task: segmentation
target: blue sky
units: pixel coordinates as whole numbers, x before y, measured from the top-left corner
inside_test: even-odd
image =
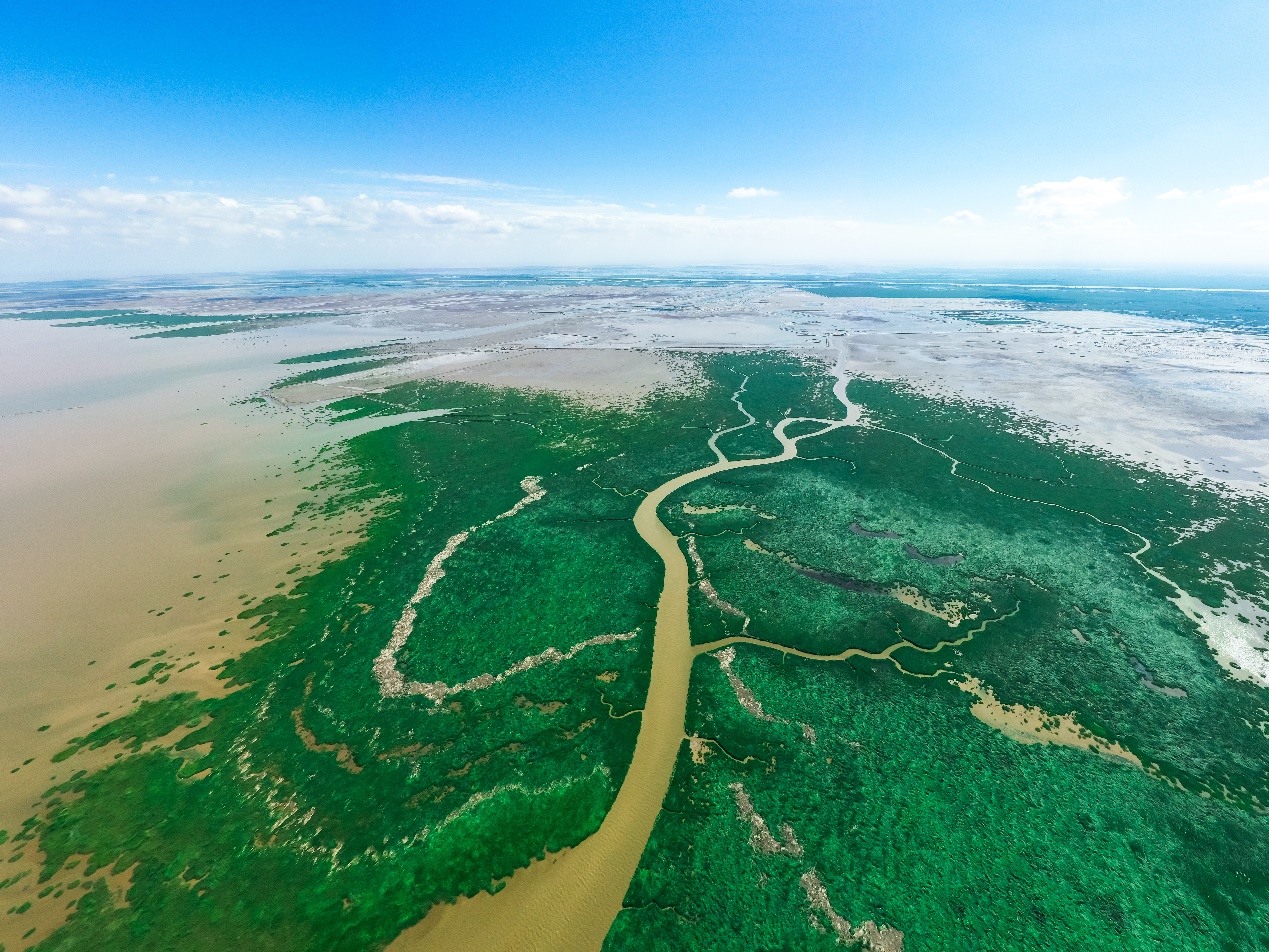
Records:
[[[258,267],[772,262],[809,264],[1122,263],[1269,265],[1269,5],[1261,0],[889,2],[689,3],[257,3],[0,2],[0,276]]]

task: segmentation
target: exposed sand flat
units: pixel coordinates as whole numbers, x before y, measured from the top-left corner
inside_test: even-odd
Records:
[[[1261,605],[1239,594],[1228,586],[1220,608],[1210,608],[1199,599],[1179,589],[1177,595],[1169,599],[1200,628],[1218,661],[1237,679],[1248,681],[1269,689],[1269,612]]]
[[[1139,316],[1090,311],[1017,311],[1007,303],[970,300],[879,301],[851,299],[850,365],[858,374],[913,383],[927,392],[1003,404],[1058,425],[1070,438],[1182,476],[1200,475],[1239,490],[1264,492],[1269,484],[1269,339],[1214,327]],[[1025,321],[1017,324],[976,323],[995,318]],[[975,320],[948,315],[973,313]]]
[[[852,370],[861,375],[908,382],[927,392],[1003,404],[1056,425],[1069,438],[1181,476],[1201,475],[1241,491],[1269,492],[1269,339],[1224,328],[1130,314],[1035,309],[1012,302],[971,298],[827,298],[792,289],[738,284],[719,287],[568,287],[346,296],[340,300],[338,322],[402,337],[429,362],[400,373],[434,376],[448,353],[466,352],[467,368],[443,375],[488,384],[559,390],[597,403],[633,400],[672,377],[644,351],[783,349],[825,354],[835,340],[845,340]],[[375,387],[399,376],[370,374],[286,397],[330,400],[345,393],[339,386]],[[592,349],[604,356],[578,356]]]

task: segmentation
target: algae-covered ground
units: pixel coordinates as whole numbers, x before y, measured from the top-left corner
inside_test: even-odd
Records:
[[[1269,706],[1264,688],[1214,656],[1203,630],[1172,601],[1182,589],[1216,609],[1233,594],[1261,607],[1269,596],[1265,505],[1081,450],[1002,410],[928,398],[893,384],[855,378],[846,390],[865,420],[801,442],[797,460],[719,474],[672,494],[660,513],[688,556],[694,663],[685,734],[669,796],[604,949],[1245,949],[1269,947]],[[219,672],[232,689],[216,699],[183,693],[148,702],[65,747],[66,766],[96,747],[121,756],[54,787],[5,850],[39,852],[45,886],[71,913],[39,950],[381,949],[436,904],[474,893],[595,831],[626,777],[648,682],[662,566],[630,521],[646,490],[715,460],[707,439],[725,427],[717,447],[733,460],[779,452],[771,428],[786,416],[843,418],[829,361],[773,352],[693,357],[698,373],[633,405],[599,409],[553,395],[437,381],[409,382],[326,406],[331,421],[447,409],[448,413],[365,432],[341,445],[337,484],[321,487],[329,510],[373,503],[364,540],[287,591],[248,608],[259,643]]]

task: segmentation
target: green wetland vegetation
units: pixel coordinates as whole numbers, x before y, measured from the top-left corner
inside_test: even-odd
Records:
[[[1002,410],[931,399],[895,385],[856,378],[846,390],[867,421],[802,441],[797,460],[721,473],[672,494],[660,514],[689,557],[693,669],[684,742],[664,807],[604,949],[1267,949],[1269,942],[1269,694],[1219,665],[1199,628],[1168,599],[1177,593],[1130,556],[1150,542],[1140,561],[1214,607],[1231,591],[1267,599],[1267,507],[1069,446]],[[631,525],[644,491],[715,460],[708,437],[727,427],[716,443],[731,460],[779,452],[771,428],[786,416],[844,417],[827,364],[779,353],[696,356],[697,383],[626,408],[595,409],[551,395],[428,380],[326,406],[331,421],[448,408],[449,415],[373,430],[336,447],[339,464],[321,487],[325,515],[365,506],[371,513],[361,541],[287,591],[246,608],[258,644],[220,669],[224,696],[162,695],[68,743],[58,758],[69,769],[95,749],[122,755],[57,785],[3,848],[40,854],[40,877],[70,916],[39,950],[381,949],[435,904],[477,893],[544,854],[575,845],[597,829],[626,776],[647,688],[662,566]],[[385,691],[377,663],[412,602],[416,616],[393,661],[407,691]],[[316,355],[351,370],[392,359],[386,349]]]

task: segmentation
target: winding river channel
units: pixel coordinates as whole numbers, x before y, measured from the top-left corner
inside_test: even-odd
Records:
[[[862,409],[846,397],[845,351],[840,350],[833,393],[846,410],[844,419],[787,417],[772,431],[783,450],[775,456],[731,461],[717,445],[718,437],[757,423],[740,402],[748,377],[732,398],[748,422],[715,432],[707,443],[718,459],[715,463],[675,477],[649,492],[634,515],[634,527],[664,563],[664,583],[657,610],[651,676],[635,752],[620,791],[599,829],[575,848],[563,850],[516,872],[501,891],[435,907],[422,922],[404,932],[392,946],[394,950],[436,952],[599,952],[619,911],[660,812],[685,735],[685,717],[692,662],[696,656],[741,642],[825,662],[859,656],[896,662],[892,654],[903,647],[930,654],[969,640],[989,625],[1013,616],[1019,609],[984,621],[958,638],[925,649],[902,640],[876,653],[853,647],[834,655],[815,655],[737,634],[707,644],[692,645],[688,615],[689,568],[678,540],[659,519],[658,509],[673,493],[693,483],[731,470],[782,463],[798,457],[798,442],[847,426],[862,425]],[[1171,600],[1215,642],[1191,596],[1140,558],[1151,546],[1145,536],[1081,510],[1067,509],[1109,528],[1121,529],[1140,542],[1140,548],[1127,554],[1144,571],[1177,591]],[[1066,508],[1056,503],[1011,495],[957,471],[959,460],[911,435],[879,428],[914,441],[950,461],[952,475],[977,483],[986,490],[1025,503]],[[790,437],[789,426],[818,423],[818,428]],[[1250,681],[1269,677],[1254,671]]]
[[[432,952],[598,952],[622,904],[662,806],[685,735],[685,717],[692,662],[698,652],[691,642],[688,615],[689,569],[678,539],[660,520],[657,509],[673,493],[689,484],[732,470],[777,464],[797,458],[799,442],[860,421],[861,411],[845,397],[846,382],[839,359],[835,394],[848,410],[845,418],[833,420],[802,417],[783,418],[773,431],[783,450],[775,456],[729,461],[716,444],[716,435],[709,444],[719,458],[714,464],[674,477],[648,493],[633,517],[636,530],[665,564],[664,583],[657,610],[651,676],[633,759],[614,804],[597,831],[573,849],[563,850],[516,872],[502,890],[434,908],[424,920],[401,935],[391,948]],[[790,437],[789,426],[818,423],[820,427]]]

